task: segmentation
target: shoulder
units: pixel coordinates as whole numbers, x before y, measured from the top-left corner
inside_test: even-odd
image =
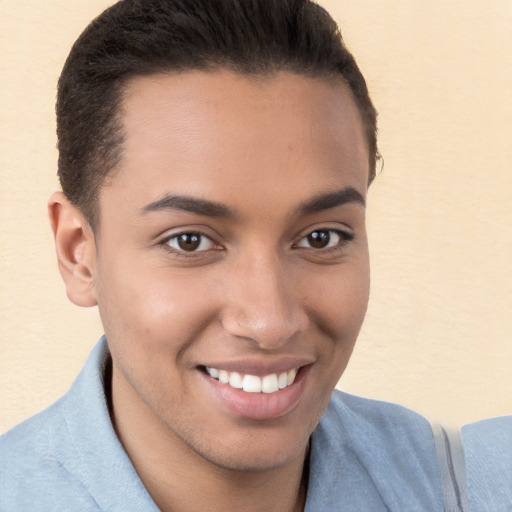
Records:
[[[0,437],[0,512],[6,512],[22,510],[33,510],[36,503],[39,510],[78,510],[91,511],[99,509],[88,488],[87,478],[84,474],[84,448],[81,444],[86,434],[95,429],[100,429],[105,400],[100,376],[107,354],[106,342],[103,338],[93,349],[85,365],[66,394],[47,409],[23,422]],[[97,432],[93,435],[97,441],[101,434]]]
[[[55,462],[55,449],[57,445],[56,440],[58,439],[62,441],[66,439],[66,430],[62,412],[62,398],[47,409],[26,420],[10,430],[0,437],[0,475],[7,473],[11,476],[33,470],[37,466],[47,466]]]
[[[63,414],[62,409],[65,398],[62,398],[52,406],[15,427],[0,437],[0,493],[2,500],[0,511],[32,510],[34,506],[34,496],[37,496],[39,505],[47,510],[57,510],[62,507],[79,505],[83,511],[97,510],[76,474],[67,469],[76,457]]]
[[[87,512],[102,510],[125,510],[156,511],[156,506],[145,489],[115,433],[108,410],[108,400],[104,384],[109,377],[110,358],[105,338],[102,338],[93,349],[87,361],[66,395],[48,409],[19,425],[0,438],[0,512],[15,512],[29,510],[42,510],[46,512],[68,510],[77,510]]]
[[[428,421],[420,415],[404,407],[391,403],[363,398],[335,391],[329,405],[312,437],[310,484],[322,487],[324,496],[322,504],[326,510],[336,502],[344,501],[350,510],[399,510],[418,511],[442,509],[442,498],[441,485],[431,427]],[[333,503],[325,502],[326,498]]]
[[[461,432],[464,449],[470,506],[472,510],[489,510],[512,511],[512,416],[504,416],[483,420],[463,426]]]
[[[462,435],[465,442],[478,443],[485,444],[487,450],[497,453],[501,451],[503,446],[512,446],[512,415],[491,418],[482,420],[462,426]]]

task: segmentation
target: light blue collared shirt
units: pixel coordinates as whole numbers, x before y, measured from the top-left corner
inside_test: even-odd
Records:
[[[158,511],[117,438],[110,420],[104,388],[104,376],[109,357],[106,341],[103,337],[93,350],[84,367],[66,395],[49,408],[11,430],[0,438],[0,512],[66,511],[143,512]],[[398,405],[360,398],[336,391],[311,440],[309,481],[306,512],[434,512],[443,510],[442,490],[430,424],[423,417]],[[466,453],[469,496],[472,512],[512,512],[512,417],[489,420],[464,427],[463,438]]]

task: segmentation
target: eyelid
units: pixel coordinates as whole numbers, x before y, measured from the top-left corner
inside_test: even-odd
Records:
[[[354,229],[347,225],[339,222],[327,222],[325,223],[316,223],[309,226],[301,230],[295,238],[297,241],[302,239],[306,237],[310,234],[316,231],[332,231],[337,232],[346,237],[355,237]]]

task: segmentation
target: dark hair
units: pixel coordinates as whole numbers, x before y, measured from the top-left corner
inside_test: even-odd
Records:
[[[369,97],[365,81],[354,59],[345,47],[337,25],[325,10],[310,0],[124,0],[115,4],[90,23],[75,43],[68,57],[59,80],[56,111],[59,155],[59,177],[63,191],[71,202],[77,206],[94,227],[97,214],[97,197],[104,180],[119,162],[122,152],[123,138],[120,107],[124,88],[131,78],[163,72],[225,68],[244,74],[264,74],[283,70],[314,77],[341,77],[350,88],[360,112],[367,139],[369,155],[369,181],[374,179],[377,154],[376,131],[376,112]]]

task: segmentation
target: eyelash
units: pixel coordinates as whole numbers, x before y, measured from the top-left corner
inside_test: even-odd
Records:
[[[171,235],[163,240],[159,243],[170,253],[178,257],[192,258],[223,249],[215,247],[216,243],[212,238],[205,234],[198,231],[185,231]],[[323,254],[342,250],[346,244],[354,239],[354,234],[343,230],[327,228],[312,230],[302,237],[292,247],[299,250],[311,250],[318,254],[323,253]],[[198,243],[197,247],[192,250],[188,251],[180,247],[180,236],[185,243],[188,237],[189,243]],[[315,242],[315,239],[321,242],[327,243],[325,247],[311,247],[311,242]],[[304,241],[308,242],[309,238],[309,245],[301,245]],[[209,247],[201,249],[207,243]],[[334,238],[334,244],[333,242],[333,235],[339,239]]]

